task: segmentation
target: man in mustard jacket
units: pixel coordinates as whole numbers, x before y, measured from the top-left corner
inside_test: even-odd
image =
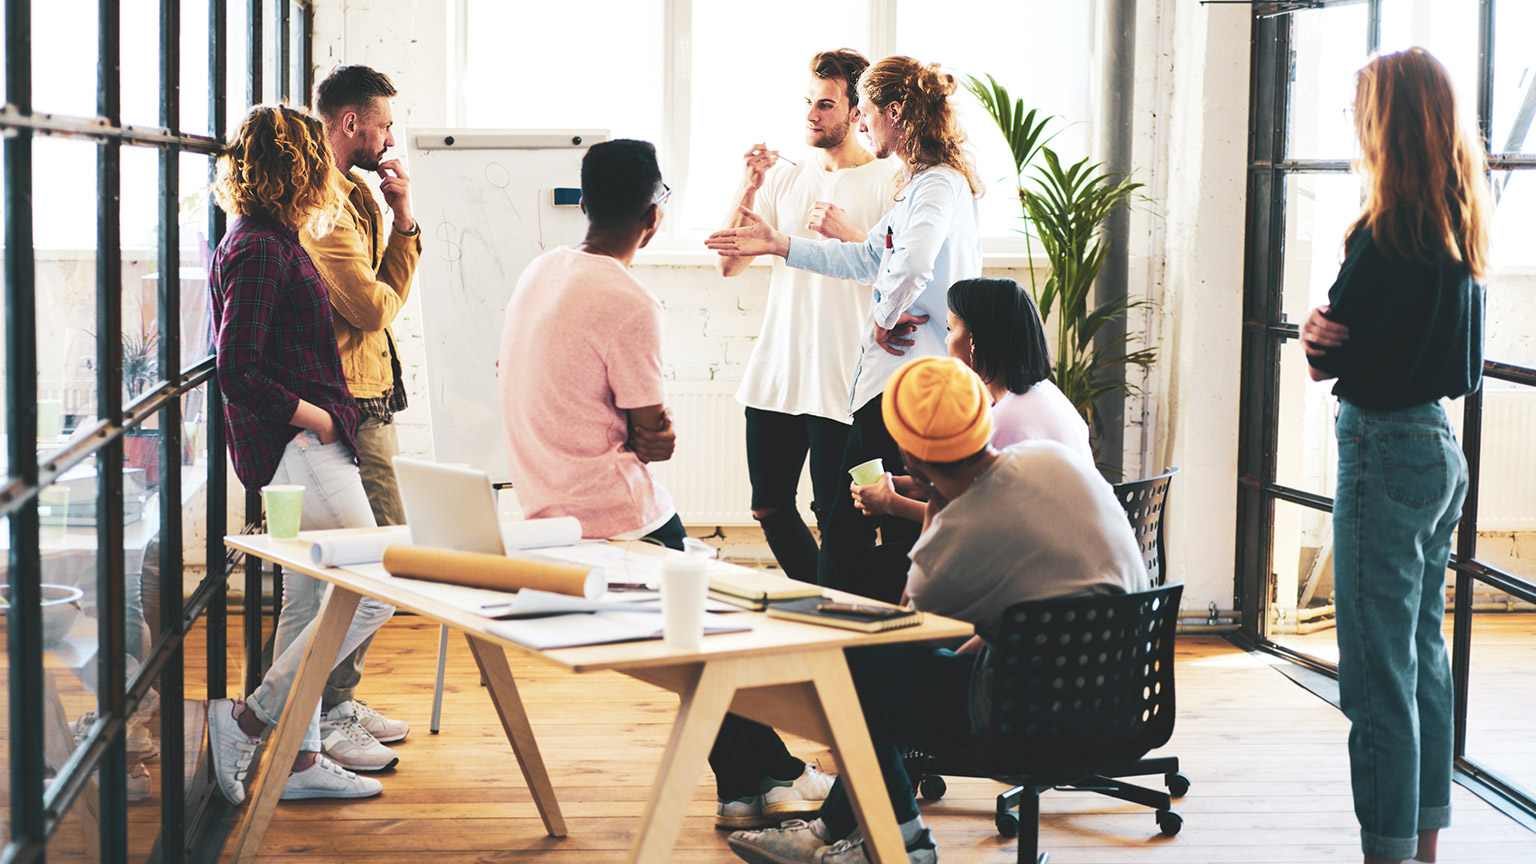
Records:
[[[421,250],[419,227],[411,214],[410,180],[399,159],[381,160],[394,143],[391,99],[398,93],[387,76],[363,65],[338,66],[316,87],[316,103],[336,162],[330,178],[344,207],[332,232],[318,240],[303,232],[303,244],[329,289],[334,326],[346,381],[363,414],[356,438],[361,477],[378,525],[404,524],[391,458],[399,451],[392,416],[407,405],[400,358],[389,328],[407,298]],[[377,771],[395,764],[396,756],[381,744],[404,739],[410,727],[405,722],[386,718],[353,698],[371,638],[335,667],[322,698],[321,733],[326,756],[352,771]],[[393,221],[389,227],[362,175],[352,169],[375,172]]]

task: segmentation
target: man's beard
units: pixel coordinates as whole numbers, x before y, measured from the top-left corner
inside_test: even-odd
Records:
[[[374,154],[360,154],[354,161],[353,165],[366,171],[378,171],[383,156],[386,151],[381,150]]]
[[[852,124],[845,124],[838,129],[831,129],[823,127],[821,133],[813,133],[808,142],[810,146],[820,149],[831,149],[841,145],[852,131]]]

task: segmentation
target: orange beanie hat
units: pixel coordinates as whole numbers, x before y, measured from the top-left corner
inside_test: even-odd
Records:
[[[962,362],[953,358],[922,357],[906,362],[888,381],[883,394],[882,414],[887,429],[899,447],[918,459],[929,462],[955,462],[975,454],[989,444],[993,431],[989,392],[979,377]]]

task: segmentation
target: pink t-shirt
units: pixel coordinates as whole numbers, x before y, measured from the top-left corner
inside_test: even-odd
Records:
[[[994,447],[1002,449],[1024,440],[1054,440],[1085,456],[1092,465],[1094,461],[1087,425],[1070,401],[1051,381],[1043,380],[1036,383],[1024,394],[1006,393],[993,406],[994,433],[991,440]]]
[[[676,511],[669,495],[626,444],[628,409],[664,404],[661,352],[664,313],[658,300],[615,259],[562,247],[539,256],[523,272],[508,303],[499,356],[498,381],[511,477],[527,518],[574,516],[581,521],[585,538],[606,538],[656,529]]]

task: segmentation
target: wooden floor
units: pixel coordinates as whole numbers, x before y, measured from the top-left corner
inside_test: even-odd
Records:
[[[437,627],[402,616],[387,624],[373,646],[361,694],[374,707],[412,722],[412,735],[397,747],[402,765],[379,776],[386,788],[379,798],[353,803],[299,802],[280,805],[259,860],[265,864],[470,864],[474,862],[622,862],[647,796],[676,708],[676,697],[617,675],[578,679],[536,662],[512,660],[571,834],[561,841],[546,836],[462,639],[452,640],[442,733],[428,734]],[[1346,724],[1338,712],[1265,664],[1215,636],[1179,637],[1179,720],[1169,751],[1180,756],[1194,786],[1176,806],[1186,819],[1177,838],[1159,836],[1151,812],[1091,795],[1051,793],[1043,801],[1043,842],[1055,862],[1291,862],[1360,860],[1345,755]],[[1012,862],[1016,846],[994,834],[990,814],[1000,783],[956,778],[944,800],[922,807],[945,862]],[[1454,793],[1455,827],[1443,835],[1442,862],[1530,862],[1536,858],[1536,837],[1457,786]],[[735,862],[713,823],[713,779],[704,773],[674,858],[678,862]],[[793,751],[835,771],[825,748],[791,740]]]

